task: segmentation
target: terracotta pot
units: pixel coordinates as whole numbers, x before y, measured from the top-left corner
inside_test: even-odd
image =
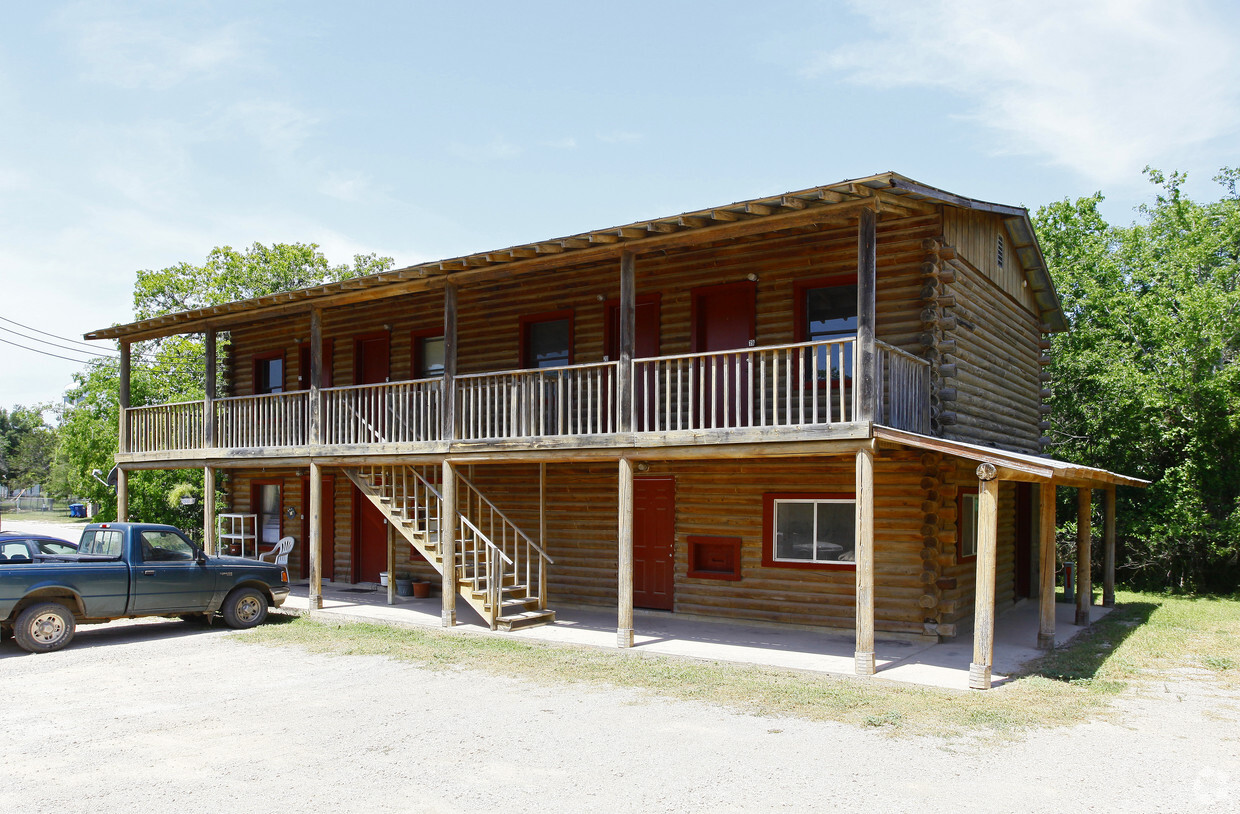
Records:
[[[413,581],[412,588],[414,598],[428,598],[430,594],[430,583],[422,580]]]

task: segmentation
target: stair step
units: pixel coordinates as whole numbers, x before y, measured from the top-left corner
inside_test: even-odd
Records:
[[[555,619],[555,612],[550,610],[530,611],[509,616],[501,616],[496,620],[498,629],[507,631],[553,623]]]

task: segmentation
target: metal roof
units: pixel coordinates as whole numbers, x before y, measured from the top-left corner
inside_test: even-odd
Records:
[[[434,280],[509,265],[528,270],[589,262],[627,251],[634,253],[801,226],[836,214],[847,216],[857,209],[875,207],[882,211],[920,211],[931,205],[945,205],[993,213],[1004,217],[1039,307],[1041,321],[1053,332],[1068,328],[1026,209],[961,197],[892,172],[872,176],[573,235],[418,264],[362,277],[161,316],[92,331],[83,336],[87,339],[147,339],[238,324],[265,316],[400,294],[427,287]]]

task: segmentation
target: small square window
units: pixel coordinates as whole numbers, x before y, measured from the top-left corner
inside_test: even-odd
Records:
[[[423,379],[443,376],[445,364],[445,349],[443,336],[423,336],[416,339],[417,378]]]
[[[255,359],[254,386],[254,394],[282,393],[284,389],[284,360],[282,355]]]
[[[522,368],[549,368],[566,366],[572,364],[572,351],[573,329],[571,313],[566,311],[523,320],[521,325],[522,345]]]

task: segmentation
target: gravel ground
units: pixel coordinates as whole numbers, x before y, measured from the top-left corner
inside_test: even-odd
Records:
[[[247,644],[234,632],[161,619],[83,627],[68,650],[40,656],[25,655],[9,640],[0,643],[0,766],[0,812],[233,812],[247,809],[344,812],[823,811],[922,812],[926,810],[1075,812],[1236,811],[1240,785],[1240,695],[1216,688],[1205,676],[1188,673],[1124,694],[1116,720],[1032,733],[1016,740],[908,738],[837,724],[744,715],[704,703],[671,702],[637,691],[534,684],[459,671],[437,672],[377,657],[331,657]]]

